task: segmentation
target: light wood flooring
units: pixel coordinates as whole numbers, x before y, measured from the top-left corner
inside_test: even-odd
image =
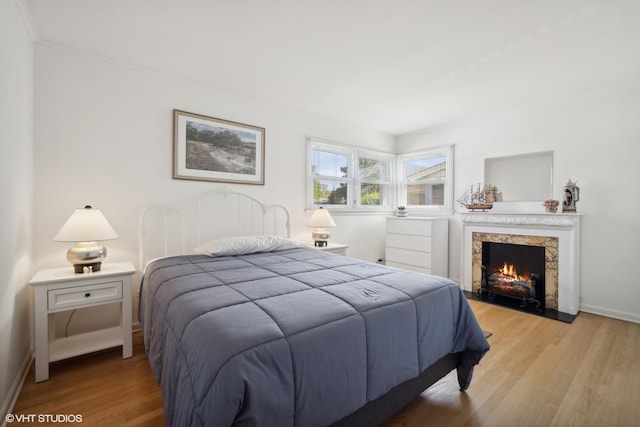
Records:
[[[489,339],[492,348],[476,368],[471,387],[464,393],[459,392],[454,372],[437,383],[385,423],[385,427],[453,426],[640,426],[640,325],[583,313],[579,314],[572,325],[478,302],[470,301],[481,326],[494,334]],[[150,371],[140,333],[134,335],[134,357],[123,360],[119,348],[52,364],[48,381],[35,384],[33,366],[12,413],[17,414],[80,414],[84,419],[82,425],[129,426],[163,426],[164,422],[159,389]]]

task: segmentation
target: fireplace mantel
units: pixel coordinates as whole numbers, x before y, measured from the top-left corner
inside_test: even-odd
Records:
[[[572,228],[576,226],[576,221],[579,217],[579,214],[531,214],[509,213],[468,212],[462,215],[462,224],[488,224],[507,227],[523,227],[523,226],[535,228]]]
[[[472,265],[473,261],[472,246],[473,233],[489,233],[549,237],[558,237],[558,311],[574,315],[579,312],[580,286],[580,223],[581,213],[563,213],[491,212],[466,212],[460,215],[463,227],[462,264],[461,285],[464,290],[472,291]]]

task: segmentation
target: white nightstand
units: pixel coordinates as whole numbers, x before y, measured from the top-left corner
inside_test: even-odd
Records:
[[[341,244],[329,242],[328,241],[327,246],[320,247],[316,246],[312,243],[304,243],[304,246],[306,246],[317,250],[330,252],[338,255],[347,256],[347,251],[348,245]]]
[[[75,274],[72,266],[39,270],[28,283],[34,288],[35,336],[36,369],[35,374],[36,382],[47,380],[49,376],[49,363],[83,354],[123,345],[123,358],[132,357],[132,301],[131,294],[132,276],[136,270],[131,262],[103,263],[100,271],[86,274]],[[53,318],[54,313],[63,311],[121,302],[121,326],[104,329],[56,339]]]

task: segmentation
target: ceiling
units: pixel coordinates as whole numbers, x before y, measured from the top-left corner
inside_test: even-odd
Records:
[[[64,47],[248,97],[354,123],[394,135],[403,134],[490,113],[572,97],[640,82],[640,1],[634,0],[313,0],[26,0],[38,42]]]

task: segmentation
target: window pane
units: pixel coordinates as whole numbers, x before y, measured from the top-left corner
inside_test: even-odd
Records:
[[[442,155],[437,155],[439,156],[420,159],[410,160],[406,162],[406,175],[407,181],[420,181],[434,179],[441,179],[446,177],[446,156]]]
[[[312,173],[315,175],[320,175],[336,177],[348,177],[348,155],[314,149],[312,152]]]
[[[383,207],[390,208],[394,191],[396,187],[393,174],[397,157],[390,153],[376,152],[331,142],[309,138],[307,142],[309,164],[307,166],[307,202],[310,208],[324,205],[357,209],[363,207],[379,209]]]
[[[319,205],[323,204],[346,205],[348,200],[347,187],[347,182],[343,181],[338,181],[314,179],[314,204]]]
[[[382,192],[385,186],[378,184],[361,184],[361,205],[382,205],[383,201]]]
[[[362,156],[359,160],[359,171],[361,179],[382,180],[387,180],[387,166],[388,162],[383,160],[362,158]]]
[[[444,184],[413,184],[407,186],[407,205],[444,205]]]

